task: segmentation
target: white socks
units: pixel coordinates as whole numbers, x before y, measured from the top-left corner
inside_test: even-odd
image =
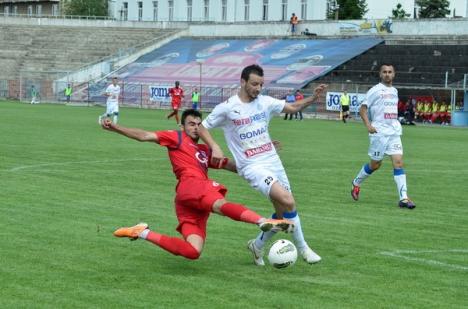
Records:
[[[355,185],[360,186],[363,181],[371,175],[373,171],[369,166],[369,164],[365,164],[361,169],[356,177],[353,181],[353,185]]]
[[[401,168],[399,169],[394,169],[394,179],[397,186],[398,191],[400,200],[406,199],[408,198],[407,194],[406,175],[404,171],[405,170]]]

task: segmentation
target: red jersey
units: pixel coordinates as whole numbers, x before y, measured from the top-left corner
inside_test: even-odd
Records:
[[[170,95],[172,100],[171,101],[172,104],[180,104],[182,100],[182,96],[184,96],[184,92],[182,88],[180,87],[176,88],[176,87],[169,89],[169,95]]]
[[[304,95],[301,93],[296,93],[295,97],[296,101],[298,101],[304,99]]]
[[[210,166],[211,152],[207,145],[195,143],[184,131],[177,131],[170,130],[166,131],[157,131],[155,132],[159,140],[160,145],[167,147],[169,158],[173,167],[173,171],[177,179],[179,180],[185,177],[193,177],[203,179],[208,179],[208,167]]]

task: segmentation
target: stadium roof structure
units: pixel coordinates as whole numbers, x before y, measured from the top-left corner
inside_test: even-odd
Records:
[[[326,74],[335,68],[378,44],[384,41],[379,37],[357,37],[345,39],[316,39],[312,40],[284,39],[198,39],[183,38],[175,40],[139,58],[134,62],[124,67],[117,72],[120,78],[130,83],[151,84],[171,84],[178,79],[183,85],[199,85],[203,79],[203,87],[216,87],[231,88],[238,87],[241,71],[245,66],[256,63],[262,66],[265,71],[265,87],[300,88],[317,78]]]

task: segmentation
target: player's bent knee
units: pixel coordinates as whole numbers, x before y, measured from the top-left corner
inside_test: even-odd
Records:
[[[283,211],[285,211],[289,212],[295,210],[295,201],[292,195],[288,194],[281,197],[281,198],[279,201],[282,207]]]

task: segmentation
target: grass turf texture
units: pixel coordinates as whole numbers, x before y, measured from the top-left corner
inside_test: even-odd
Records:
[[[34,307],[109,307],[264,308],[414,307],[467,308],[468,272],[468,213],[466,191],[468,180],[468,130],[443,127],[405,127],[403,138],[409,193],[418,206],[414,211],[397,208],[398,199],[389,158],[385,159],[383,167],[363,184],[360,202],[353,202],[349,193],[351,180],[367,160],[367,132],[361,123],[309,120],[301,122],[273,119],[270,126],[271,137],[282,141],[283,149],[280,153],[294,191],[306,238],[311,246],[324,259],[318,265],[308,265],[300,259],[293,268],[277,270],[270,266],[260,268],[253,265],[245,243],[257,234],[257,227],[213,215],[210,219],[205,249],[198,262],[176,257],[145,241],[131,242],[113,237],[111,232],[118,227],[146,221],[154,230],[177,237],[173,200],[175,182],[165,148],[147,143],[140,143],[100,129],[96,121],[103,108],[71,107],[44,104],[32,105],[1,101],[0,106],[0,236],[0,308]],[[229,187],[228,199],[245,204],[266,217],[272,213],[271,204],[239,177],[226,171],[211,171],[210,176]],[[165,120],[165,111],[121,109],[120,124],[152,130],[175,129],[174,121]],[[225,145],[220,131],[214,131],[215,138]]]

